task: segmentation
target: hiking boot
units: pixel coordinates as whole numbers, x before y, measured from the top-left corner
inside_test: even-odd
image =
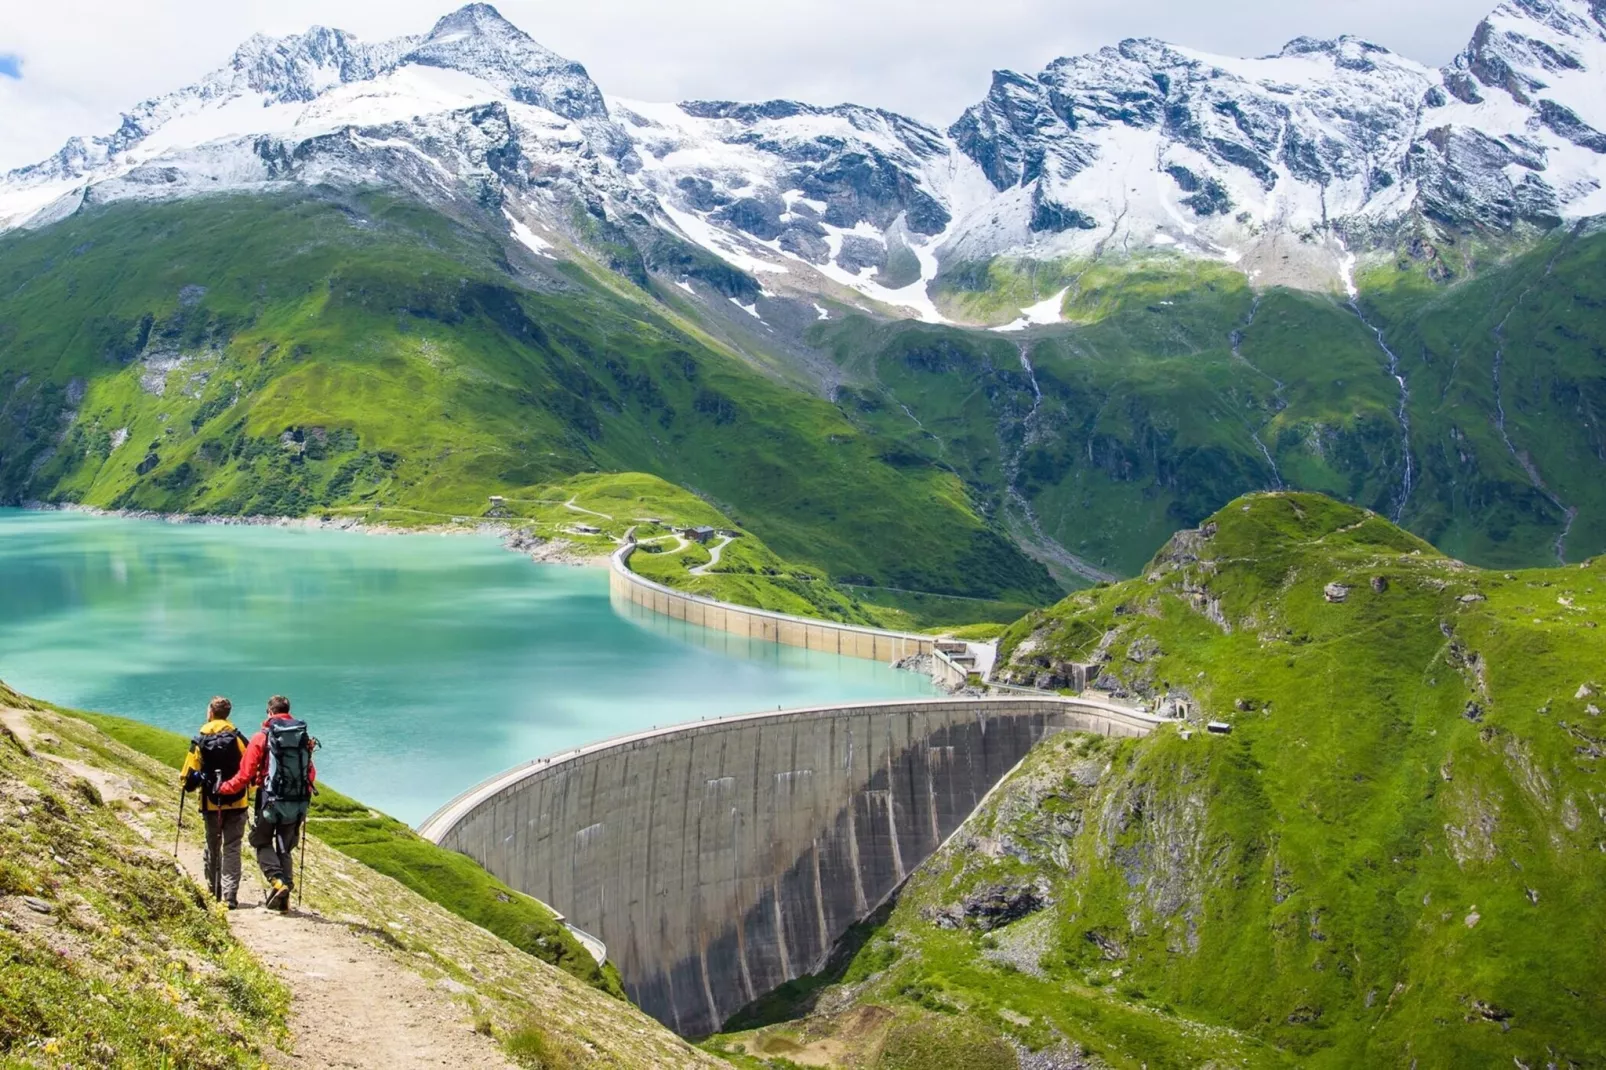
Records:
[[[240,905],[237,898],[231,896],[226,901],[226,908],[230,911],[234,911],[240,909]]]
[[[266,908],[284,913],[288,912],[290,903],[290,888],[283,881],[275,879],[266,897],[265,904]]]

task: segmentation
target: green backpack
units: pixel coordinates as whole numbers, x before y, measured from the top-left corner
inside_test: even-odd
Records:
[[[302,721],[274,719],[265,726],[267,766],[262,786],[258,795],[258,813],[263,819],[276,824],[296,824],[307,814],[313,792],[311,777],[312,753],[317,744]]]

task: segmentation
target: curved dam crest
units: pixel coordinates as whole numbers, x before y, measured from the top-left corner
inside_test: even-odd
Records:
[[[1121,736],[1147,735],[1162,719],[1111,702],[1045,697],[917,700],[758,713],[632,734],[519,766],[459,796],[419,827],[423,836],[474,859],[510,886],[553,905],[578,927],[602,938],[634,1002],[686,1037],[706,1035],[748,1002],[789,980],[821,968],[837,940],[885,899],[966,820],[992,788],[1044,737],[1062,730]]]

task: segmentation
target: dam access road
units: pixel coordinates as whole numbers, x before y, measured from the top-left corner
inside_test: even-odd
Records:
[[[1129,737],[1149,733],[1162,719],[1127,707],[1090,699],[1043,696],[902,701],[748,714],[636,733],[524,764],[463,793],[419,827],[425,838],[468,855],[509,885],[557,907],[578,927],[602,938],[634,1002],[685,1037],[710,1034],[743,1005],[789,980],[821,968],[841,935],[879,905],[964,822],[996,784],[1045,736],[1063,730]]]

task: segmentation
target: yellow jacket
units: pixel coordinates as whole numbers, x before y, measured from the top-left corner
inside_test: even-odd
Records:
[[[208,720],[200,729],[197,737],[192,742],[180,772],[181,785],[187,781],[189,773],[201,771],[201,758],[199,748],[199,737],[229,731],[236,733],[239,750],[242,757],[247,747],[246,737],[240,733],[229,720]],[[252,791],[248,788],[237,800],[219,803],[215,808],[221,810],[243,809],[250,805]],[[200,794],[202,811],[212,811],[214,807],[203,790]]]

